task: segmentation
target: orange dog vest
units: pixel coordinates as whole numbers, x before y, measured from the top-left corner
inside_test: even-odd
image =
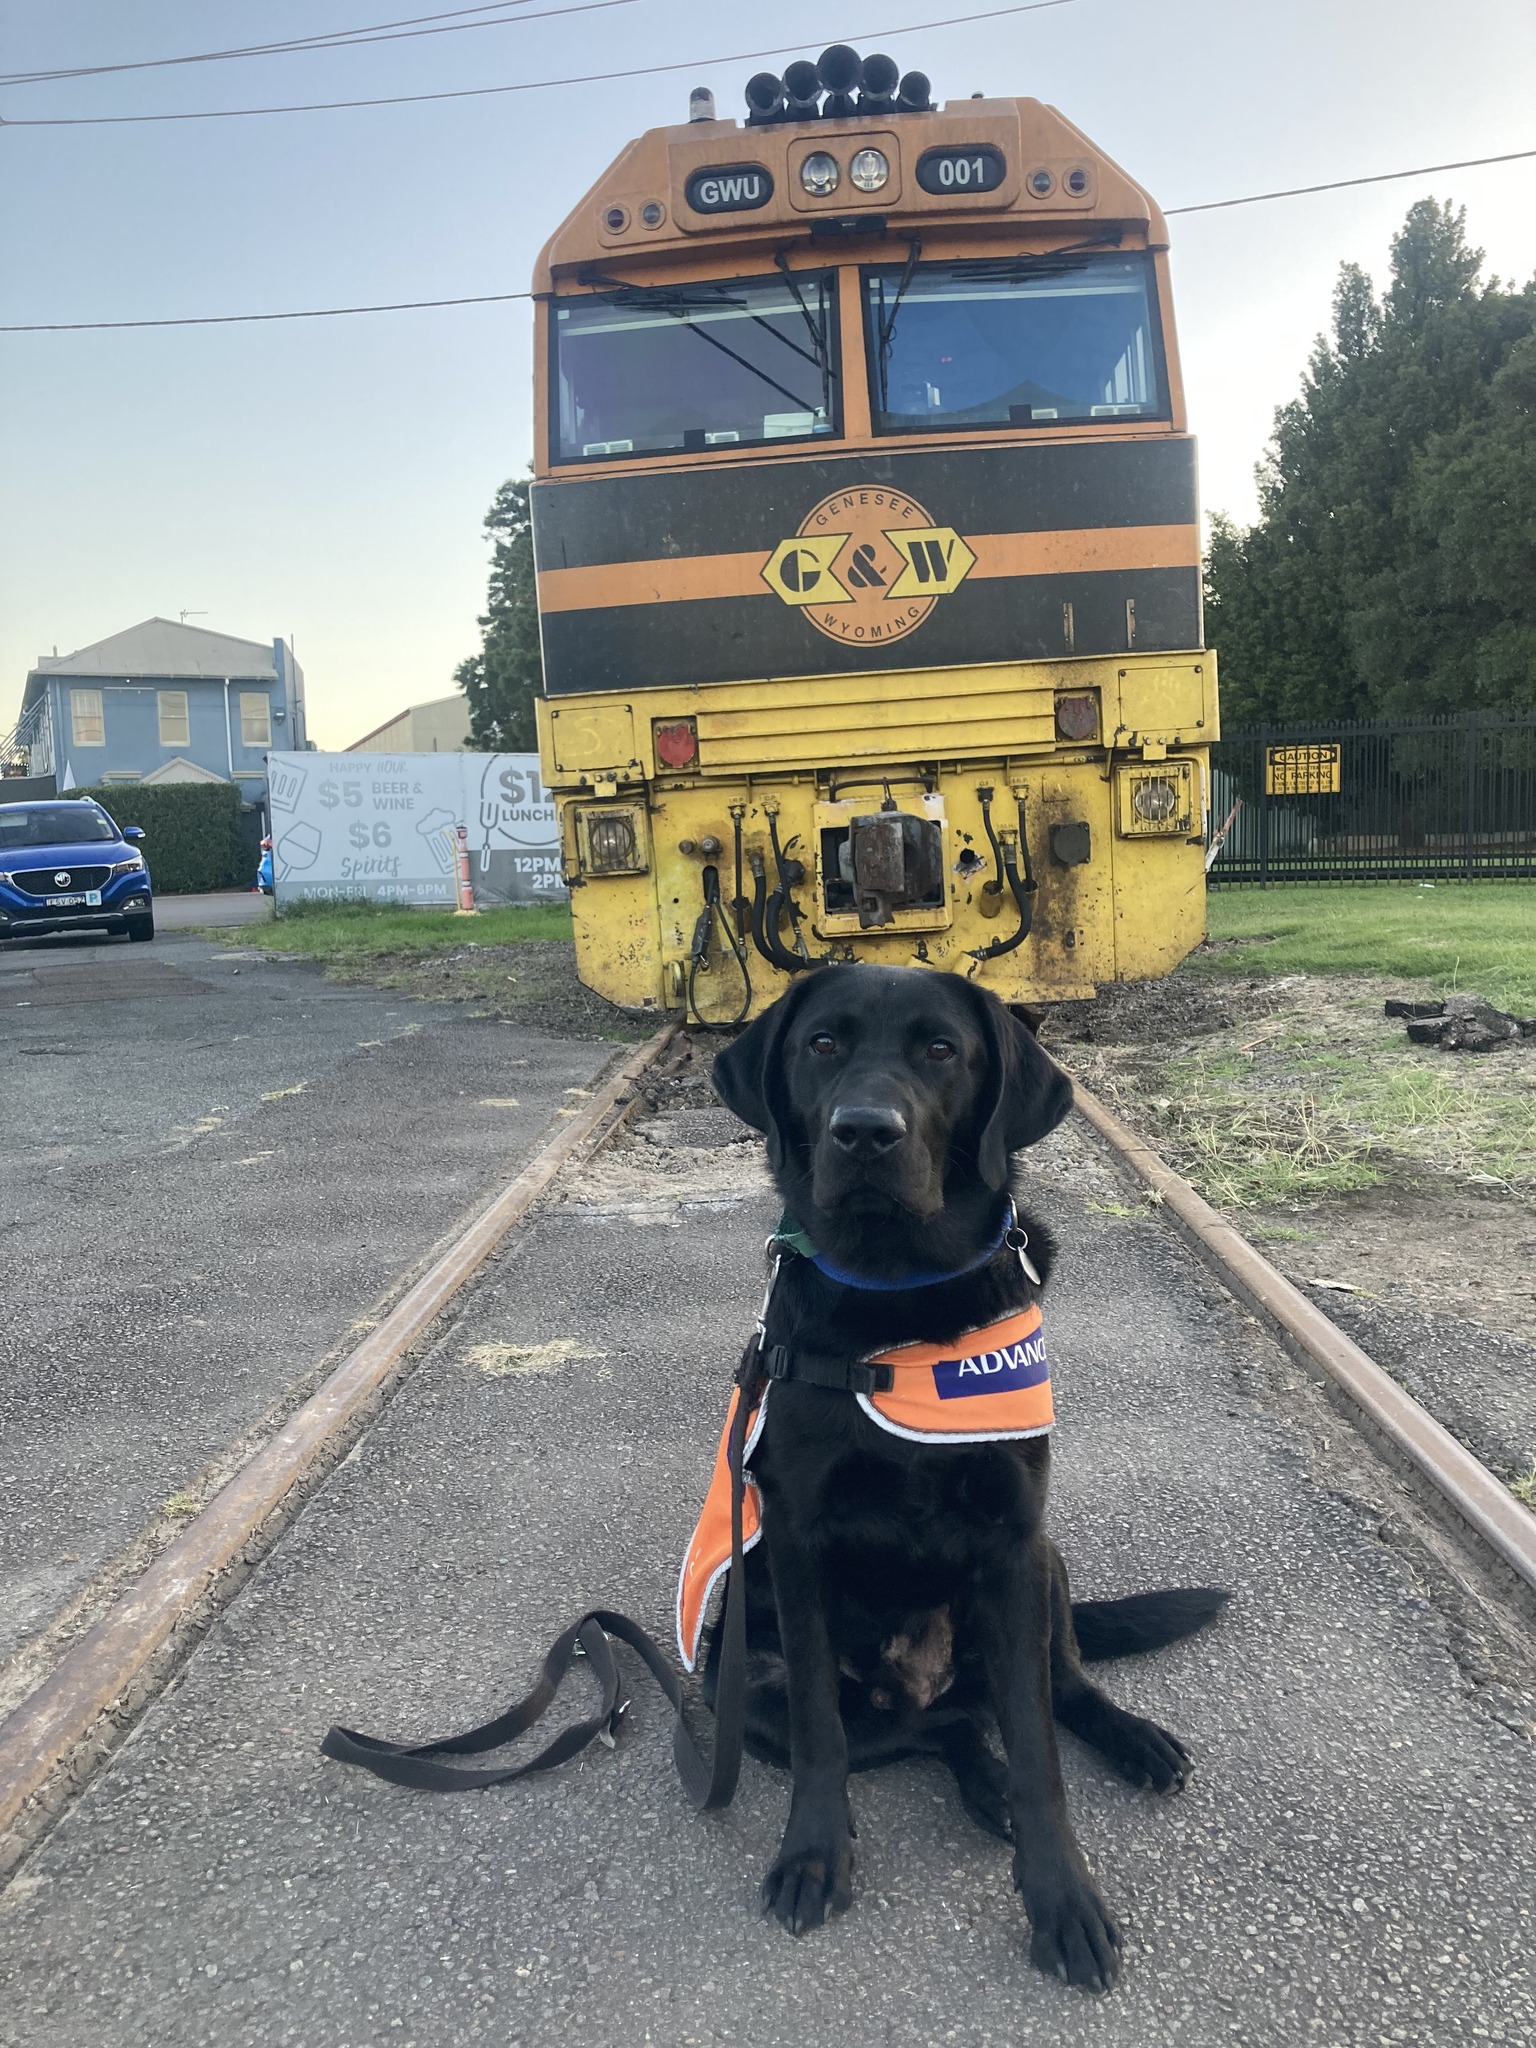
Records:
[[[1004,1441],[1049,1433],[1054,1417],[1040,1306],[1035,1304],[989,1326],[964,1333],[945,1344],[911,1343],[878,1354],[863,1362],[890,1368],[890,1387],[855,1397],[864,1411],[883,1430],[911,1441],[968,1444]],[[679,1650],[685,1668],[693,1671],[710,1598],[729,1569],[731,1549],[729,1437],[740,1394],[734,1390],[705,1500],[682,1566],[678,1587],[676,1624]],[[743,1496],[743,1550],[751,1548],[761,1537],[762,1505],[759,1489],[748,1471]],[[764,1425],[769,1387],[765,1387],[748,1427],[743,1459],[749,1462]]]

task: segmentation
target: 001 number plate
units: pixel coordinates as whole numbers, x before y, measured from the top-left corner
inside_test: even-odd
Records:
[[[87,892],[67,895],[50,896],[45,899],[45,907],[57,908],[83,906],[88,907],[99,907],[101,900],[101,893],[98,889]]]
[[[1003,183],[1006,175],[1006,163],[1001,151],[989,143],[962,148],[950,147],[929,149],[918,159],[915,176],[921,189],[927,193],[946,196],[996,191]]]

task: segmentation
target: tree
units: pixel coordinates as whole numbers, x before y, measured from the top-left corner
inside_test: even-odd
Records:
[[[534,699],[542,690],[543,674],[539,632],[528,479],[511,479],[502,485],[483,525],[493,542],[487,613],[481,616],[482,648],[457,666],[454,680],[468,700],[471,740],[477,750],[527,752],[537,747]]]
[[[1206,574],[1212,640],[1222,654],[1224,695],[1232,722],[1458,710],[1477,703],[1524,706],[1536,697],[1529,573],[1518,570],[1531,556],[1531,419],[1521,345],[1536,331],[1536,285],[1520,293],[1480,282],[1483,254],[1466,243],[1464,211],[1427,199],[1414,204],[1392,244],[1391,279],[1382,298],[1358,265],[1341,268],[1330,334],[1318,338],[1299,397],[1277,410],[1271,446],[1258,470],[1260,517],[1250,530],[1213,520]]]
[[[1456,687],[1467,705],[1536,710],[1536,332],[1517,341],[1490,384],[1487,415],[1430,442],[1416,466],[1409,509],[1415,540],[1436,581],[1431,594],[1442,615],[1462,624],[1452,655]]]

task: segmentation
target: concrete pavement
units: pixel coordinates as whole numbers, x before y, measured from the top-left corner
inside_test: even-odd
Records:
[[[855,1781],[856,1907],[800,1945],[757,1917],[755,1891],[786,1811],[785,1781],[751,1762],[728,1815],[691,1818],[672,1775],[662,1703],[638,1678],[627,1738],[546,1780],[456,1798],[404,1793],[319,1759],[316,1745],[330,1720],[414,1738],[469,1724],[523,1690],[554,1631],[597,1599],[669,1633],[672,1586],[760,1282],[759,1245],[776,1212],[751,1148],[658,1149],[643,1139],[590,1171],[510,1242],[440,1346],[240,1598],[168,1696],[0,1901],[0,2040],[6,2048],[301,2044],[308,2048],[754,2043],[756,2048],[980,2048],[1032,2038],[1102,2048],[1536,2042],[1531,1910],[1536,1894],[1536,1760],[1506,1700],[1476,1676],[1480,1620],[1382,1539],[1400,1513],[1391,1484],[1280,1354],[1153,1222],[1132,1220],[1088,1134],[1070,1125],[1032,1156],[1031,1187],[1066,1242],[1047,1317],[1060,1408],[1053,1521],[1083,1595],[1215,1578],[1236,1589],[1230,1616],[1208,1637],[1106,1673],[1114,1694],[1185,1736],[1200,1768],[1181,1800],[1153,1803],[1068,1744],[1068,1785],[1081,1838],[1127,1928],[1128,1964],[1119,1990],[1094,2002],[1031,1971],[1002,1848],[970,1827],[941,1771],[911,1764]]]
[[[145,947],[107,943],[13,948],[0,953],[0,1062],[7,1081],[0,1130],[0,1244],[5,1248],[6,1310],[0,1336],[0,1660],[18,1648],[156,1520],[183,1510],[199,1469],[295,1391],[373,1299],[529,1153],[560,1108],[605,1065],[611,1046],[558,1040],[446,1006],[328,984],[318,971],[183,937]]]

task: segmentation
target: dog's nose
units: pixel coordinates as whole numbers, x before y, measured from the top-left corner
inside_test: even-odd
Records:
[[[896,1146],[907,1133],[906,1119],[896,1109],[886,1107],[841,1105],[832,1113],[828,1129],[835,1144],[846,1153],[871,1157],[886,1153]]]

